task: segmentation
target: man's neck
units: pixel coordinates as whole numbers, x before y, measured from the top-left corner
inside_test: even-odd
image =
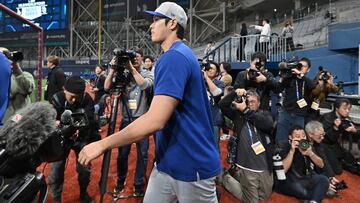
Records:
[[[178,41],[181,41],[177,36],[175,33],[172,35],[171,35],[167,38],[161,43],[161,46],[164,52],[168,51],[173,44]]]

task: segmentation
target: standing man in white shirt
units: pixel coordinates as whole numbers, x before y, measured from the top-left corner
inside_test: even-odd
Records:
[[[269,56],[268,51],[269,53],[268,46],[270,41],[271,29],[269,22],[269,19],[263,19],[262,24],[262,26],[255,25],[251,25],[248,27],[253,27],[256,29],[261,31],[260,36],[259,43],[260,41],[260,49],[259,51],[264,53],[268,56]]]

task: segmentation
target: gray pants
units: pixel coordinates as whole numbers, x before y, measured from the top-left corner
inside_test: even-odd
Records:
[[[256,203],[260,201],[264,201],[268,199],[270,196],[272,192],[273,180],[273,176],[271,172],[269,171],[264,171],[260,173],[258,173],[246,170],[239,168],[236,175],[235,175],[237,179],[238,179],[241,186],[242,194],[242,200],[247,203]]]
[[[187,182],[176,180],[168,175],[164,173],[158,171],[155,166],[151,173],[145,196],[143,202],[146,203],[170,203],[174,202],[185,203],[194,203],[192,202],[201,203],[217,203],[215,180],[215,177],[207,179],[194,182]]]

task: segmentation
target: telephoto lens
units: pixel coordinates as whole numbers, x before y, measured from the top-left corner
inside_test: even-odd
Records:
[[[278,181],[279,180],[286,180],[286,177],[283,165],[283,162],[281,157],[280,154],[275,154],[273,157],[273,161],[274,169],[276,173]]]

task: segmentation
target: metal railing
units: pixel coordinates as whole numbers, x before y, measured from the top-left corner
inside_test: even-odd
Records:
[[[210,52],[206,53],[203,59],[212,60],[219,63],[223,61],[230,62],[249,62],[252,54],[258,51],[265,53],[268,61],[280,61],[286,58],[287,48],[286,39],[275,35],[271,36],[269,41],[265,43],[260,43],[259,41],[260,35],[249,35],[247,36],[234,36],[230,37],[226,40],[217,46],[212,50]]]

